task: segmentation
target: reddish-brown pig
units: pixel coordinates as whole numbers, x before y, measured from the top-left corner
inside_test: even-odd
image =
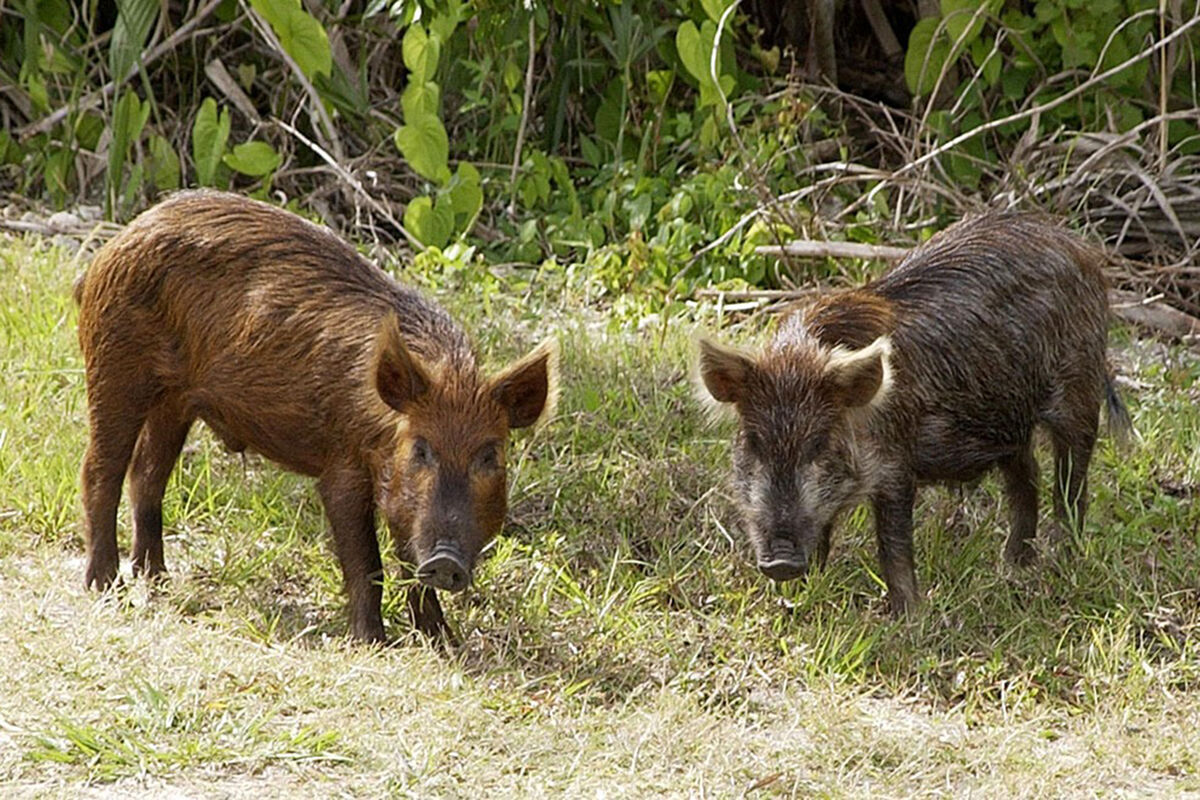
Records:
[[[734,407],[740,423],[734,446],[734,483],[760,569],[774,581],[795,578],[827,559],[833,522],[839,511],[864,499],[873,505],[879,553],[892,610],[898,614],[918,601],[912,542],[914,496],[920,483],[969,481],[998,466],[1003,476],[1012,526],[1004,552],[1011,562],[1029,562],[1038,519],[1038,470],[1031,441],[1036,426],[1049,432],[1055,459],[1054,504],[1058,518],[1081,530],[1086,508],[1086,475],[1096,437],[1100,408],[1107,401],[1109,424],[1120,432],[1128,430],[1129,418],[1114,390],[1105,362],[1108,315],[1102,253],[1044,218],[1016,213],[994,213],[961,221],[910,253],[895,269],[863,287],[830,294],[803,312],[783,319],[762,354],[753,355],[702,340],[699,344],[699,382],[714,402]]]
[[[376,509],[381,509],[402,561],[415,564],[418,583],[407,594],[415,628],[440,636],[448,631],[434,588],[458,592],[469,585],[477,553],[499,531],[506,512],[505,445],[510,430],[532,425],[547,412],[555,397],[556,349],[550,341],[493,377],[481,375],[468,339],[443,309],[387,276],[333,234],[288,212],[229,193],[181,192],[143,214],[101,249],[78,284],[79,338],[85,362],[90,435],[81,477],[89,587],[107,588],[118,575],[116,516],[123,480],[127,474],[133,515],[132,570],[149,575],[163,573],[162,506],[163,491],[192,423],[200,418],[234,451],[251,449],[291,470],[316,478],[349,598],[350,633],[360,640],[383,641],[380,552],[375,530]]]

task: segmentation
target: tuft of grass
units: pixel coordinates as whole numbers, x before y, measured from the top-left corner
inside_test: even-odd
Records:
[[[1003,566],[1005,512],[996,481],[959,491],[925,489],[917,513],[917,562],[927,604],[908,620],[888,618],[867,510],[844,515],[827,570],[803,584],[771,585],[755,569],[727,488],[729,424],[706,422],[687,385],[692,333],[699,327],[750,342],[761,334],[763,319],[728,320],[701,306],[608,315],[578,274],[487,275],[494,291],[485,310],[474,303],[483,268],[420,264],[406,276],[437,295],[476,337],[486,362],[497,367],[552,332],[562,341],[563,395],[556,420],[512,443],[510,520],[479,566],[476,589],[445,601],[463,644],[447,652],[411,639],[394,563],[385,579],[385,621],[401,646],[371,649],[347,643],[341,581],[312,485],[254,456],[232,456],[198,425],[171,480],[165,501],[167,582],[100,596],[82,590],[77,469],[86,439],[85,403],[69,288],[74,269],[69,252],[11,238],[0,243],[0,639],[7,689],[0,693],[0,783],[30,794],[68,794],[97,783],[123,795],[227,794],[703,796],[1013,795],[1133,794],[1200,790],[1195,722],[1200,713],[1200,489],[1200,367],[1189,353],[1115,334],[1114,358],[1139,389],[1124,391],[1142,441],[1122,452],[1103,439],[1094,459],[1086,535],[1048,547],[1042,562],[1024,571]],[[128,548],[128,509],[122,506],[121,544]]]

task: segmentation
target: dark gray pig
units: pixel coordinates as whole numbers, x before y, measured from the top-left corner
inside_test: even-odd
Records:
[[[1036,426],[1048,431],[1055,455],[1054,505],[1058,519],[1080,530],[1086,510],[1086,475],[1096,436],[1101,405],[1107,403],[1109,424],[1118,433],[1129,432],[1129,417],[1113,387],[1106,365],[1108,310],[1101,252],[1038,215],[994,213],[961,221],[911,252],[895,269],[864,287],[834,293],[782,321],[761,355],[752,355],[704,340],[699,341],[699,377],[706,395],[735,409],[740,423],[734,446],[734,474],[741,510],[762,571],[777,582],[797,578],[827,558],[832,525],[838,512],[865,499],[874,509],[879,554],[893,613],[900,614],[919,600],[912,549],[913,505],[918,484],[971,481],[996,466],[1002,471],[1012,524],[1004,553],[1010,562],[1024,564],[1032,560],[1037,521],[1038,470],[1031,440]]]

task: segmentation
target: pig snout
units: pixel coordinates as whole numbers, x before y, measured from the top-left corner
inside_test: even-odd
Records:
[[[459,547],[453,543],[442,542],[435,547],[432,554],[418,566],[416,574],[421,583],[427,586],[452,592],[458,592],[467,588],[471,581],[471,574]]]
[[[805,556],[789,537],[775,534],[766,544],[765,552],[759,552],[757,564],[761,572],[774,581],[781,582],[801,577],[807,570],[807,560]]]

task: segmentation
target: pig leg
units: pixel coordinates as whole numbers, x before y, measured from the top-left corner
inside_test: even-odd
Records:
[[[341,565],[349,602],[350,632],[354,638],[368,642],[383,642],[385,638],[381,612],[382,590],[382,564],[374,524],[375,510],[370,476],[367,470],[344,468],[327,472],[318,480],[318,488],[332,532],[334,548]]]
[[[1031,443],[1027,443],[1013,458],[1001,465],[1009,509],[1010,531],[1005,548],[1006,559],[1011,563],[1021,565],[1030,563],[1035,555],[1032,545],[1036,533],[1038,512],[1038,469]]]
[[[435,640],[453,641],[454,635],[445,619],[435,589],[421,584],[414,584],[408,589],[407,602],[414,628],[421,633]]]
[[[128,477],[134,525],[131,557],[133,572],[153,577],[165,572],[162,535],[162,501],[167,482],[186,439],[191,422],[183,413],[178,403],[165,401],[152,409],[142,427],[133,455]]]
[[[917,605],[919,598],[914,568],[912,535],[913,531],[913,505],[915,498],[915,487],[910,483],[905,483],[876,494],[873,500],[879,556],[888,590],[889,605],[893,616],[900,616]]]
[[[119,562],[116,533],[116,518],[124,476],[146,413],[148,392],[141,387],[120,385],[114,381],[100,381],[90,374],[88,384],[89,422],[89,441],[81,469],[81,492],[85,515],[84,529],[87,557],[85,584],[88,588],[107,589],[117,578]]]
[[[1082,531],[1087,502],[1086,491],[1087,472],[1096,436],[1094,423],[1091,428],[1081,428],[1065,435],[1056,430],[1052,434],[1055,456],[1055,475],[1054,498],[1055,513],[1062,525],[1073,528],[1077,532]]]

